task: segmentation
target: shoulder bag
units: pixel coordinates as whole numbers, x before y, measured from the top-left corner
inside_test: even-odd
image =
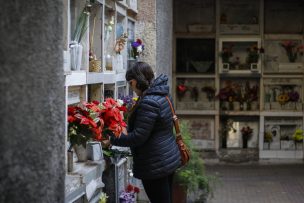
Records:
[[[170,106],[172,112],[173,118],[173,122],[175,127],[176,135],[176,142],[178,146],[181,155],[181,159],[182,165],[186,165],[189,162],[190,158],[190,152],[186,145],[185,144],[182,138],[182,136],[180,132],[179,121],[177,116],[176,115],[171,102],[167,95],[166,98]]]

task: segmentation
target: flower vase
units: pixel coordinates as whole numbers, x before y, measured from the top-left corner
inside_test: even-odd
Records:
[[[234,102],[233,103],[233,109],[236,111],[240,111],[241,107],[240,106],[240,102],[236,101]]]
[[[252,108],[250,109],[254,111],[258,110],[258,102],[257,101],[253,101],[250,106]]]
[[[227,135],[224,135],[222,138],[222,148],[227,148]]]
[[[67,170],[68,172],[72,172],[73,170],[73,151],[71,150],[69,150],[67,156]]]
[[[229,109],[230,111],[234,110],[234,107],[233,102],[229,102]]]
[[[264,142],[263,145],[263,149],[266,150],[270,150],[270,142]]]
[[[251,102],[247,102],[246,105],[247,103],[246,108],[247,109],[245,110],[250,111],[252,110],[251,106]]]
[[[79,43],[75,41],[72,41],[70,45],[71,59],[71,70],[77,71],[75,70],[80,70],[81,66],[82,58],[82,54],[83,46]]]
[[[78,162],[83,162],[87,161],[87,155],[86,148],[82,145],[74,145],[73,147],[77,156],[78,160]]]
[[[242,139],[243,143],[243,148],[248,148],[248,141],[245,137],[244,135]]]
[[[224,110],[228,110],[228,102],[227,101],[223,101],[219,104],[221,105],[221,110],[226,111]]]
[[[293,53],[290,51],[288,51],[287,54],[288,58],[290,63],[294,63],[296,61],[297,55]]]

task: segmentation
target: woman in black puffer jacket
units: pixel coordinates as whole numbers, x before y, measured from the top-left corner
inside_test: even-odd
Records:
[[[155,79],[152,69],[149,65],[143,62],[137,62],[132,68],[127,71],[126,75],[126,79],[139,98],[128,119],[128,125],[127,134],[122,134],[119,138],[111,137],[111,144],[119,146],[130,147],[133,155],[133,168],[134,176],[142,180],[146,192],[151,202],[152,203],[172,203],[172,181],[174,172],[181,164],[181,160],[179,150],[175,140],[175,136],[173,133],[173,126],[172,113],[168,102],[165,97],[169,95],[169,86],[167,85],[168,77],[162,74]]]

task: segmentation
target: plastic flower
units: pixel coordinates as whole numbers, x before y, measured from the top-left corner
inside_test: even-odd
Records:
[[[207,97],[210,102],[215,96],[215,89],[213,87],[209,86],[206,86],[201,89],[201,90],[207,94]]]
[[[296,129],[295,134],[294,132],[293,139],[297,142],[302,142],[303,141],[304,135],[303,136],[304,131],[301,129]]]
[[[142,41],[141,39],[137,39],[137,40],[131,43],[133,54],[133,55],[135,58],[139,56],[144,50],[144,46]]]
[[[224,47],[223,48],[221,53],[220,54],[220,55],[222,58],[223,63],[228,63],[230,58],[231,57],[233,56],[232,49],[233,45],[231,44],[230,46]]]
[[[245,127],[245,126],[241,129],[241,133],[243,137],[243,138],[248,139],[250,139],[252,135],[253,131],[253,129],[248,126]]]
[[[297,57],[299,53],[302,57],[304,49],[304,45],[298,45],[298,42],[290,40],[286,41],[284,41],[280,43],[281,45],[285,50],[287,55],[290,62],[295,62],[297,58]]]
[[[278,95],[277,100],[281,105],[282,105],[286,104],[289,100],[289,98],[288,94],[285,93],[283,94]]]
[[[85,145],[87,141],[92,139],[97,140],[102,140],[102,128],[104,127],[104,123],[103,119],[99,117],[100,110],[96,102],[95,103],[91,102],[91,103],[84,102],[78,106],[72,106],[68,107],[68,134],[69,140],[71,145],[70,148],[74,145]]]
[[[122,111],[126,110],[126,107],[121,105],[120,103],[111,98],[107,98],[105,102],[101,103],[97,101],[89,102],[84,102],[78,106],[74,106],[68,107],[68,134],[69,140],[71,144],[70,149],[74,145],[85,145],[87,141],[92,140],[102,141],[105,135],[106,137],[110,131],[117,137],[119,137],[122,131],[123,127],[126,127],[126,124],[123,120]]]
[[[135,193],[139,193],[140,191],[141,190],[137,187],[130,184],[128,184],[125,190],[125,191],[122,192],[119,197],[120,202],[131,203],[135,203]]]
[[[98,203],[106,203],[109,196],[106,195],[106,193],[102,192],[100,196],[99,201]]]
[[[289,99],[289,101],[296,102],[299,100],[299,93],[295,91],[291,92],[288,93]]]
[[[126,123],[123,121],[123,117],[121,113],[119,113],[127,108],[120,106],[120,104],[118,102],[111,98],[107,98],[105,102],[103,102],[104,110],[103,108],[99,117],[103,119],[104,121],[105,129],[104,131],[106,135],[108,130],[109,130],[117,137],[119,137],[122,131],[123,127],[126,127]]]
[[[184,84],[181,84],[177,86],[177,95],[180,102],[183,96],[184,97],[185,94],[188,89]]]
[[[273,141],[272,133],[270,132],[265,132],[264,135],[264,142],[268,142],[269,143]]]
[[[254,45],[248,48],[247,49],[248,56],[247,57],[247,63],[249,64],[253,63],[257,63],[259,58],[260,54],[264,53],[264,48],[260,47],[262,48],[258,48],[256,44],[254,44]]]

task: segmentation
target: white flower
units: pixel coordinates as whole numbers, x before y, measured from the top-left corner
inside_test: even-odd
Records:
[[[119,99],[117,99],[117,102],[119,106],[122,106],[124,104],[123,100]]]
[[[138,46],[137,48],[137,52],[141,53],[143,50],[142,51],[142,46]]]

